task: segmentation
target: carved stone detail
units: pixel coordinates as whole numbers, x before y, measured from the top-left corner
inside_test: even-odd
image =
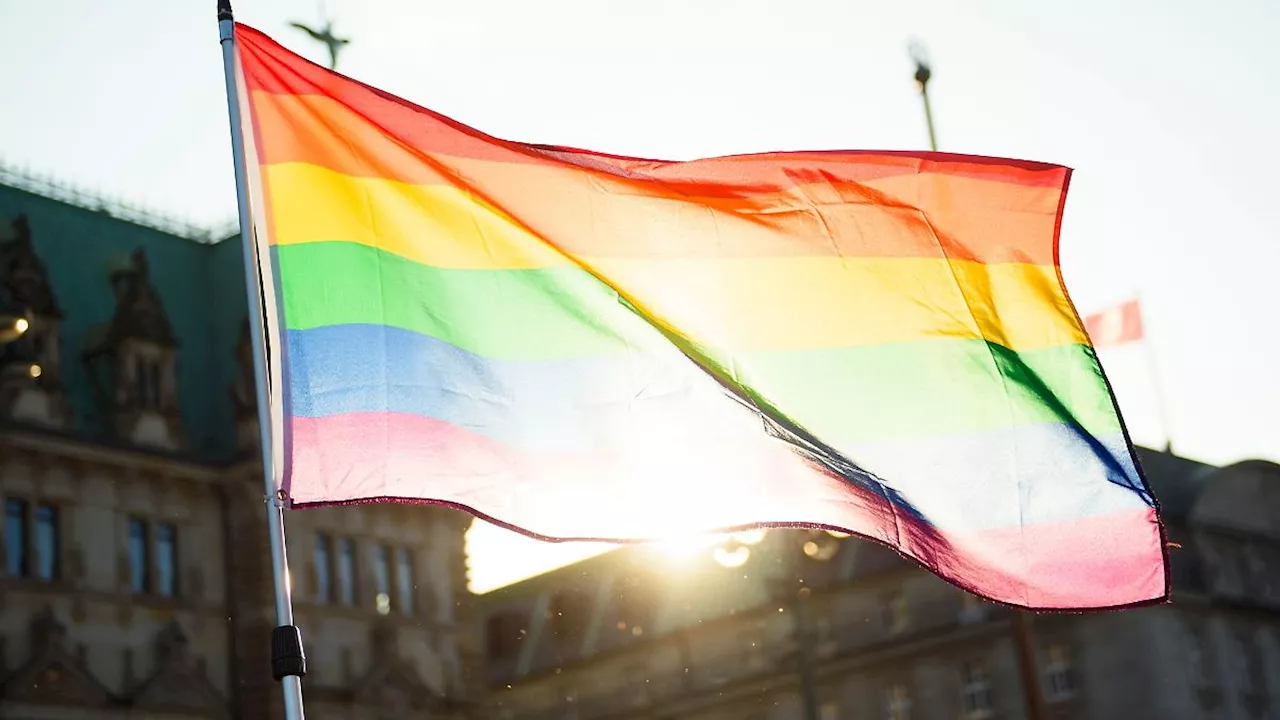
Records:
[[[78,623],[86,620],[88,616],[86,599],[83,596],[77,595],[72,599],[71,616],[74,621]]]
[[[353,682],[354,678],[353,662],[351,649],[347,647],[343,647],[340,652],[340,662],[342,682],[345,686]]]
[[[132,603],[122,603],[117,606],[116,613],[116,621],[118,626],[124,630],[131,626],[134,616],[134,609]]]
[[[115,311],[106,328],[100,328],[85,357],[98,390],[99,399],[111,417],[114,433],[136,444],[171,450],[181,449],[185,445],[177,396],[176,355],[177,342],[160,298],[150,279],[148,262],[144,252],[139,248],[131,256],[128,264],[111,272],[110,281],[115,300]]]
[[[51,286],[45,265],[35,252],[28,217],[20,215],[9,222],[12,239],[0,245],[0,270],[3,290],[15,304],[38,316],[59,319],[63,316]]]
[[[106,707],[110,701],[110,695],[106,689],[89,671],[82,659],[66,649],[66,628],[56,618],[51,608],[47,607],[32,618],[30,626],[31,648],[29,660],[5,681],[2,694],[8,700],[20,703],[70,705],[98,708]]]
[[[68,551],[66,557],[66,562],[64,568],[64,579],[78,585],[84,579],[85,573],[85,565],[84,552],[82,548],[77,546]]]
[[[447,703],[424,683],[410,662],[401,655],[396,647],[396,631],[389,623],[375,623],[371,633],[372,661],[370,670],[355,683],[354,699],[356,704],[372,710],[377,717],[390,719],[435,712],[444,709]]]
[[[26,317],[30,325],[23,336],[0,347],[0,416],[14,421],[64,429],[69,418],[61,380],[60,332],[62,313],[52,289],[45,266],[35,251],[27,218],[20,215],[10,223],[10,240],[0,243],[0,307],[5,308],[5,314],[19,314]]]
[[[106,341],[117,343],[130,340],[146,342],[165,348],[177,348],[177,342],[159,296],[151,282],[149,274],[149,263],[143,250],[138,248],[131,254],[129,266],[111,271],[110,280],[116,302],[116,311],[111,321]]]
[[[193,566],[187,570],[187,587],[189,591],[190,597],[197,599],[204,599],[205,591],[205,586],[204,573],[202,568],[198,566]]]
[[[116,582],[118,592],[129,594],[132,590],[131,585],[131,566],[127,549],[122,548],[117,551],[116,574]]]
[[[121,676],[121,687],[132,687],[136,682],[134,663],[134,653],[132,649],[127,648],[122,651]]]
[[[190,713],[210,717],[226,717],[228,709],[225,699],[209,681],[205,664],[191,653],[189,639],[179,623],[171,621],[157,633],[154,643],[155,671],[131,693],[134,705],[138,708],[155,712]]]

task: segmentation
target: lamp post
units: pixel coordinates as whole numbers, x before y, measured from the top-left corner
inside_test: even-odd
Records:
[[[921,44],[914,42],[909,45],[909,51],[916,66],[916,71],[914,77],[922,98],[925,114],[931,150],[937,152],[937,145],[934,126],[928,92],[928,83],[931,78],[931,69],[928,63],[925,51]]]
[[[794,613],[795,625],[794,635],[797,646],[797,673],[800,681],[803,716],[804,720],[820,720],[816,685],[813,670],[813,631],[809,608],[811,590],[806,585],[796,589],[794,582],[786,578],[771,579],[771,588],[774,599],[781,603],[784,608]]]
[[[1043,720],[1047,714],[1039,679],[1035,654],[1033,634],[1029,612],[1015,608],[1012,611],[1011,621],[1015,645],[1018,656],[1019,666],[1027,712],[1028,720]]]
[[[788,542],[784,547],[788,554],[785,560],[783,577],[770,579],[769,583],[773,599],[794,614],[797,670],[801,687],[804,720],[820,720],[819,704],[814,671],[814,630],[810,603],[812,592],[805,576],[804,567],[806,559],[821,562],[825,562],[833,557],[838,546],[836,538],[830,534],[822,531],[812,531],[793,545]]]
[[[1011,612],[1011,628],[1018,661],[1028,720],[1043,720],[1047,715],[1037,669],[1034,634],[1029,611],[1013,608]],[[914,78],[922,96],[931,150],[938,151],[927,87],[931,77],[931,71],[923,46],[915,41],[909,45],[909,52],[916,65]]]

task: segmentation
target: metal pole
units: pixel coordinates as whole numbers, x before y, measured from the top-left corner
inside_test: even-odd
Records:
[[[1169,412],[1164,393],[1164,383],[1156,357],[1149,326],[1146,320],[1142,294],[1138,292],[1135,298],[1137,304],[1141,324],[1143,352],[1149,373],[1149,384],[1153,392],[1156,409],[1162,432],[1165,436],[1165,444],[1164,451],[1169,454],[1173,454],[1172,429]]]
[[[783,544],[784,549],[797,553],[786,558],[784,575],[767,579],[771,595],[783,608],[794,616],[793,637],[796,643],[796,670],[801,689],[802,717],[806,720],[820,720],[820,711],[814,671],[813,644],[814,636],[811,601],[812,590],[805,582],[802,553],[804,545],[797,545],[793,548],[788,544]],[[796,580],[800,582],[800,589],[796,589]]]
[[[817,693],[813,676],[812,649],[813,633],[809,603],[810,589],[806,586],[799,591],[793,605],[796,610],[796,617],[799,660],[799,671],[806,720],[820,720]]]
[[[936,152],[938,148],[929,98],[927,90],[928,83],[931,78],[931,69],[924,58],[923,49],[918,46],[913,45],[911,51],[916,64],[916,71],[914,76],[920,91],[923,102],[931,150]]]
[[[927,90],[927,83],[922,82],[920,85],[921,96],[923,101],[927,124],[931,150],[936,152],[938,148],[937,145],[929,98]]]
[[[813,670],[809,608],[807,604],[810,591],[808,587],[802,587],[797,593],[793,579],[783,576],[766,580],[770,590],[770,597],[794,617],[794,628],[792,634],[796,644],[796,650],[794,658],[801,691],[802,713],[803,720],[819,720],[819,708]],[[788,665],[792,658],[788,655]]]
[[[1017,608],[1011,608],[1012,635],[1018,658],[1021,684],[1023,688],[1027,715],[1027,720],[1043,720],[1047,716],[1039,679],[1039,674],[1036,659],[1035,644],[1030,612]],[[931,75],[931,69],[926,61],[921,47],[913,44],[910,50],[916,65],[915,79],[923,100],[931,150],[935,153],[938,149],[927,88]]]
[[[1036,659],[1030,613],[1016,608],[1012,610],[1011,620],[1028,716],[1028,720],[1044,720],[1047,716]]]
[[[263,330],[261,289],[259,281],[247,180],[247,167],[237,80],[234,22],[229,0],[218,0],[218,19],[228,105],[247,298],[259,425],[259,437],[265,494],[268,501],[267,518],[275,597],[277,627],[272,636],[272,671],[275,678],[282,681],[285,720],[304,720],[301,686],[301,677],[305,672],[305,659],[302,652],[300,635],[294,624],[283,515],[283,498],[278,494],[275,481],[265,354],[265,335]]]

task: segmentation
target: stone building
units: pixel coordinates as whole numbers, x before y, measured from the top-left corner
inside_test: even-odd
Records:
[[[879,544],[817,532],[781,530],[746,535],[682,558],[658,547],[627,547],[482,596],[487,716],[507,719],[786,720],[810,717],[828,720],[1014,720],[1029,715],[1009,611],[962,592]],[[1280,466],[1257,460],[1216,468],[1166,453],[1143,450],[1140,457],[1167,521],[1174,578],[1173,603],[1124,612],[1032,615],[1030,644],[1037,656],[1035,675],[1048,718],[1245,720],[1280,717]],[[812,715],[806,715],[805,688],[810,689]]]
[[[279,691],[269,672],[269,639],[275,624],[239,241],[196,240],[123,219],[82,200],[65,202],[21,187],[0,185],[0,313],[21,314],[30,322],[26,334],[0,347],[0,559],[0,718],[279,718]],[[307,713],[313,718],[462,717],[473,652],[469,638],[463,536],[471,518],[442,508],[375,505],[288,513],[287,526],[297,614],[311,666],[305,685]]]

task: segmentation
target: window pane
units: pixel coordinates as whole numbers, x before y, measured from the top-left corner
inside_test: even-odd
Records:
[[[354,585],[355,569],[354,544],[350,538],[340,538],[337,542],[338,559],[337,568],[337,577],[340,602],[347,605],[355,605],[355,589]]]
[[[964,663],[962,671],[964,709],[968,718],[982,718],[987,717],[991,706],[990,697],[990,686],[985,665],[976,661]]]
[[[149,400],[149,407],[152,409],[157,409],[161,406],[160,399],[160,366],[158,362],[154,361],[149,364],[148,386]]]
[[[908,689],[903,685],[898,684],[892,686],[888,692],[887,705],[887,715],[890,720],[908,720],[911,713],[911,701]]]
[[[147,404],[146,393],[146,384],[145,379],[146,375],[145,366],[145,362],[141,357],[135,356],[133,364],[133,373],[134,387],[139,407],[145,408]]]
[[[1256,667],[1254,648],[1250,636],[1244,631],[1237,631],[1233,637],[1234,651],[1232,655],[1239,684],[1238,686],[1242,694],[1253,695],[1258,690],[1257,681],[1260,674]]]
[[[316,601],[326,603],[332,600],[331,558],[330,553],[330,540],[325,534],[317,534],[316,541],[314,562],[315,566],[315,583]]]
[[[176,529],[174,525],[166,523],[161,523],[156,526],[157,592],[162,597],[171,597],[177,595],[177,564]]]
[[[390,561],[388,547],[380,544],[375,547],[374,577],[375,583],[375,603],[377,611],[381,614],[388,614],[390,609]]]
[[[389,553],[386,545],[377,545],[375,548],[375,568],[374,568],[376,592],[380,594],[389,594]]]
[[[58,513],[57,508],[51,505],[39,505],[36,509],[36,574],[40,579],[49,580],[57,579],[60,574],[59,560],[60,548],[58,526]]]
[[[907,598],[905,593],[898,592],[890,599],[888,608],[889,616],[889,628],[891,633],[898,634],[906,632],[909,625],[909,607]]]
[[[1074,693],[1070,652],[1066,646],[1059,644],[1054,644],[1047,647],[1045,673],[1047,677],[1047,696],[1050,701],[1060,701],[1068,698]]]
[[[130,573],[130,588],[132,592],[140,594],[147,592],[150,584],[150,567],[148,529],[145,522],[135,519],[131,519],[128,524],[128,550]]]
[[[10,498],[5,501],[5,545],[6,551],[5,566],[6,574],[15,577],[23,577],[28,575],[27,548],[27,504],[24,500]]]
[[[412,560],[412,555],[407,548],[399,547],[396,551],[396,582],[400,612],[405,615],[412,615],[414,611],[414,594],[415,590]]]

